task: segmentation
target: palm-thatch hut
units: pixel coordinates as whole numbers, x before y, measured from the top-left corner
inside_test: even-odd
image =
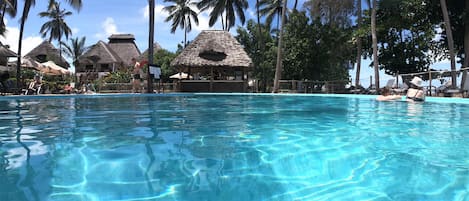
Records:
[[[66,68],[70,67],[69,63],[65,60],[65,58],[61,56],[59,49],[56,49],[53,45],[53,44],[48,41],[43,41],[43,42],[28,53],[25,56],[32,58],[42,63],[45,62],[49,61],[53,61],[57,64],[61,66]]]
[[[131,59],[140,57],[141,53],[135,42],[135,38],[134,35],[130,34],[113,34],[108,38],[109,40],[108,45],[120,58],[125,66],[131,66],[133,65]]]
[[[252,65],[252,60],[244,50],[237,40],[227,31],[213,30],[207,30],[200,33],[182,52],[171,62],[171,66],[178,68],[179,72],[186,71],[196,79],[190,80],[181,80],[180,86],[180,90],[186,92],[245,92],[247,88],[247,72]]]
[[[0,66],[6,66],[8,65],[8,61],[9,57],[17,57],[17,54],[8,48],[10,47],[6,45],[3,45],[0,41]]]
[[[104,42],[100,40],[81,56],[80,56],[79,60],[80,66],[76,68],[76,72],[79,73],[87,72],[88,73],[93,72],[97,73],[102,72],[112,72],[119,68],[120,68],[124,65],[123,62],[117,53],[112,49]]]
[[[148,55],[149,49],[145,50],[140,56],[139,58],[138,56],[138,60],[146,60],[148,59]],[[158,51],[163,49],[158,43],[154,43],[153,46],[153,53],[159,52]]]
[[[94,79],[103,76],[121,69],[127,69],[132,67],[131,59],[140,57],[141,54],[140,51],[135,43],[135,37],[131,34],[113,34],[108,38],[110,42],[106,43],[100,40],[81,56],[80,56],[79,60],[80,66],[76,67],[77,76],[85,75],[89,79]]]

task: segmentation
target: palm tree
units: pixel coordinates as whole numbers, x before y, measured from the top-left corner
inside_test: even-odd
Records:
[[[446,33],[448,44],[450,58],[451,64],[451,70],[452,84],[452,88],[456,88],[456,67],[455,60],[454,45],[453,38],[450,21],[447,7],[446,2],[446,0],[440,0],[440,5],[442,10],[445,26]]]
[[[182,29],[184,29],[184,48],[187,44],[187,33],[191,31],[192,27],[192,20],[197,26],[199,23],[197,13],[190,7],[196,6],[196,3],[189,0],[164,0],[164,2],[171,2],[175,5],[171,5],[164,8],[165,11],[169,12],[169,16],[164,20],[167,22],[172,20],[171,33],[175,33],[178,26]]]
[[[60,42],[63,47],[62,51],[67,57],[72,58],[74,67],[77,68],[79,65],[79,57],[85,53],[89,48],[90,47],[85,46],[86,37],[78,38],[79,37],[75,38],[71,38],[69,44],[62,42]]]
[[[333,26],[347,27],[350,23],[349,22],[354,10],[354,5],[355,0],[309,0],[305,2],[305,6],[310,10],[311,15],[314,19],[313,20],[319,19],[321,23],[326,24]]]
[[[4,18],[6,14],[13,18],[14,17],[16,16],[17,10],[17,1],[15,0],[3,0],[5,1],[0,1],[0,13],[1,17],[0,22],[0,35],[2,35],[4,34],[6,30],[6,26],[4,20]]]
[[[154,27],[155,15],[155,0],[148,0],[149,6],[149,32],[148,51],[148,60],[149,64],[153,64],[154,50],[154,31],[155,25]],[[147,73],[147,93],[153,93],[153,81],[151,78],[150,70],[148,70]]]
[[[50,43],[53,39],[57,39],[59,43],[60,48],[58,49],[62,49],[61,44],[62,46],[62,42],[61,39],[64,34],[66,39],[73,33],[67,24],[64,19],[67,15],[68,16],[72,15],[72,12],[60,9],[60,5],[58,2],[54,2],[48,9],[48,11],[39,13],[40,18],[41,17],[46,17],[50,19],[50,21],[48,21],[44,24],[42,26],[40,30],[42,37],[46,37],[48,33],[49,35],[49,41]]]
[[[257,3],[260,4],[257,6],[261,7],[260,11],[261,15],[266,17],[266,23],[267,25],[271,25],[275,17],[277,20],[276,30],[279,30],[280,20],[281,17],[283,12],[283,8],[282,4],[283,0],[261,0]]]
[[[220,15],[221,17],[223,30],[229,31],[231,27],[235,27],[236,15],[237,15],[241,23],[244,24],[245,20],[244,10],[248,8],[248,0],[201,0],[197,5],[200,10],[204,11],[210,8],[214,9],[210,12],[209,26],[212,27],[215,23]],[[225,17],[223,20],[223,13]]]
[[[256,0],[256,8],[257,18],[258,34],[260,36],[262,33],[262,28],[260,20],[261,16],[260,18],[260,1],[258,0]],[[257,46],[259,51],[263,51],[263,47],[262,49],[264,42],[263,44],[262,37],[259,37],[258,46]]]
[[[21,56],[22,42],[23,36],[25,23],[28,17],[30,9],[34,6],[36,1],[34,0],[24,0],[24,4],[22,16],[20,20],[20,27],[18,45],[17,73],[16,75],[17,81],[17,93],[19,94],[21,91],[21,79],[20,81],[21,75],[21,71],[20,73],[21,65],[21,60],[22,54]],[[82,1],[80,0],[66,0],[72,7],[78,10],[80,10],[82,5]],[[49,6],[51,1],[53,1],[54,0],[49,0]]]
[[[278,47],[277,52],[277,61],[275,74],[274,83],[274,87],[273,92],[276,93],[278,92],[279,88],[279,80],[281,79],[282,65],[282,53],[283,48],[282,43],[283,39],[283,35],[286,17],[286,9],[283,9],[282,14],[281,27],[279,31]],[[283,4],[283,8],[287,8],[287,0],[284,0]]]
[[[377,42],[376,23],[376,18],[377,4],[377,0],[372,0],[371,17],[371,30],[372,38],[373,58],[373,63],[375,75],[375,85],[376,89],[379,89],[379,74],[378,63],[379,65],[378,58],[378,51]]]

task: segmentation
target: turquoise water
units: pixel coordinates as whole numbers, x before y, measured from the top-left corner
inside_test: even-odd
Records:
[[[148,95],[43,97],[7,98],[0,99],[0,201],[44,200],[90,201],[131,200],[225,201],[356,200],[393,200],[414,201],[469,200],[469,104],[460,99],[440,99],[429,99],[426,103],[386,102],[375,102],[372,96],[262,96],[186,94],[182,95]]]

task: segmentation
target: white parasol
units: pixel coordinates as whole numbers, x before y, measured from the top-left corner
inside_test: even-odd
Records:
[[[186,79],[188,78],[188,74],[186,73],[177,73],[175,74],[170,76],[170,79]],[[192,76],[189,76],[190,79],[192,79]]]

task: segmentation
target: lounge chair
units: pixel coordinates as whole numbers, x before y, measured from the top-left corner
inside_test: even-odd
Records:
[[[372,84],[366,89],[368,95],[369,94],[377,94],[377,90],[375,85],[373,84]]]
[[[450,89],[452,85],[452,81],[450,80],[447,81],[442,85],[436,88],[435,91],[438,96],[442,96]],[[442,93],[443,95],[441,95]]]
[[[25,95],[39,95],[41,91],[42,84],[40,83],[38,83],[34,81],[32,81],[29,85],[27,90],[25,90]]]
[[[451,80],[448,81],[443,85],[437,88],[437,93],[438,93],[440,97],[442,93],[444,97],[467,97],[469,89],[469,77],[467,77],[461,88],[455,88],[457,89],[451,88],[452,84]]]
[[[394,88],[395,79],[389,79],[386,84],[385,87],[386,88],[390,89]]]
[[[33,81],[31,82],[30,83],[24,93],[26,95],[39,95],[41,92],[42,83],[41,79],[42,80],[40,76],[35,76]]]

